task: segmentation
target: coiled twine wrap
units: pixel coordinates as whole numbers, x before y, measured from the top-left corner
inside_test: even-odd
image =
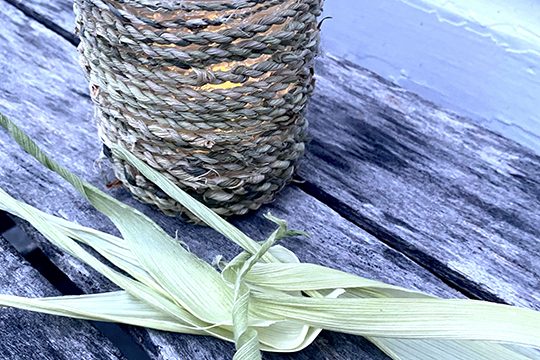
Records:
[[[81,65],[86,72],[92,99],[95,104],[99,135],[105,147],[112,142],[123,146],[218,213],[225,216],[243,214],[273,200],[277,192],[290,181],[305,146],[307,122],[302,114],[313,89],[313,61],[318,49],[319,38],[318,17],[321,12],[322,0],[91,0],[75,0],[77,27],[81,40],[79,47]],[[184,209],[149,182],[133,168],[112,156],[115,174],[135,196],[145,202],[157,205],[165,213],[175,215],[184,213]]]

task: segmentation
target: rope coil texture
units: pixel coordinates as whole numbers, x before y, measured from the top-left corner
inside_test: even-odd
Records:
[[[273,200],[277,192],[289,182],[305,147],[307,123],[303,115],[306,104],[313,90],[313,61],[318,49],[319,33],[317,18],[321,14],[322,0],[84,0],[75,0],[74,8],[77,15],[77,31],[81,39],[79,49],[81,66],[85,70],[96,112],[99,135],[104,145],[118,144],[130,150],[139,158],[175,182],[179,186],[223,216],[241,215]],[[160,191],[129,165],[112,155],[114,173],[136,197],[145,202],[156,205],[168,215],[189,214],[176,202]]]

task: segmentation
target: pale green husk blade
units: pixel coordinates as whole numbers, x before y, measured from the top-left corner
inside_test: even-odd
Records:
[[[13,307],[55,315],[88,320],[115,322],[167,331],[201,335],[205,332],[164,313],[158,311],[124,291],[107,293],[75,296],[67,296],[44,298],[27,298],[9,295],[0,295],[0,305]]]
[[[316,327],[358,335],[374,337],[451,339],[456,340],[480,340],[500,342],[507,342],[540,348],[540,313],[531,310],[478,301],[454,299],[369,298],[351,298],[329,299],[305,298],[289,296],[254,293],[252,307],[260,317],[299,321]]]
[[[369,339],[388,355],[394,359],[405,360],[471,360],[469,359],[480,360],[509,359],[520,360],[535,360],[540,359],[540,353],[530,352],[527,356],[507,348],[499,344],[471,341],[426,340],[394,339],[386,338]]]

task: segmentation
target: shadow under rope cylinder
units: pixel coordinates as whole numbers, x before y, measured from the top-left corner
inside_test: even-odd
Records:
[[[306,104],[313,90],[313,60],[317,53],[319,41],[318,17],[321,12],[322,0],[298,0],[122,1],[76,0],[77,30],[81,39],[79,47],[81,65],[86,72],[92,99],[95,104],[100,139],[105,145],[120,144],[218,213],[225,216],[243,214],[273,200],[277,192],[290,181],[305,147],[307,123],[303,115]],[[130,166],[111,155],[116,175],[135,196],[145,202],[157,205],[165,213],[173,215],[186,213],[182,207],[159,190]]]

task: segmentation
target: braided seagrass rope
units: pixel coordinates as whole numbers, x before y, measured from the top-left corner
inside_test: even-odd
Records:
[[[95,104],[99,133],[104,145],[116,143],[125,147],[220,214],[226,216],[243,214],[273,200],[276,193],[290,181],[298,161],[304,151],[307,124],[303,112],[314,85],[312,63],[317,52],[319,39],[317,18],[321,12],[322,0],[75,0],[77,27],[81,40],[79,47],[81,65],[86,72],[92,98]],[[112,156],[115,174],[130,191],[142,201],[156,205],[168,215],[184,214],[184,209],[150,183],[133,168]]]

